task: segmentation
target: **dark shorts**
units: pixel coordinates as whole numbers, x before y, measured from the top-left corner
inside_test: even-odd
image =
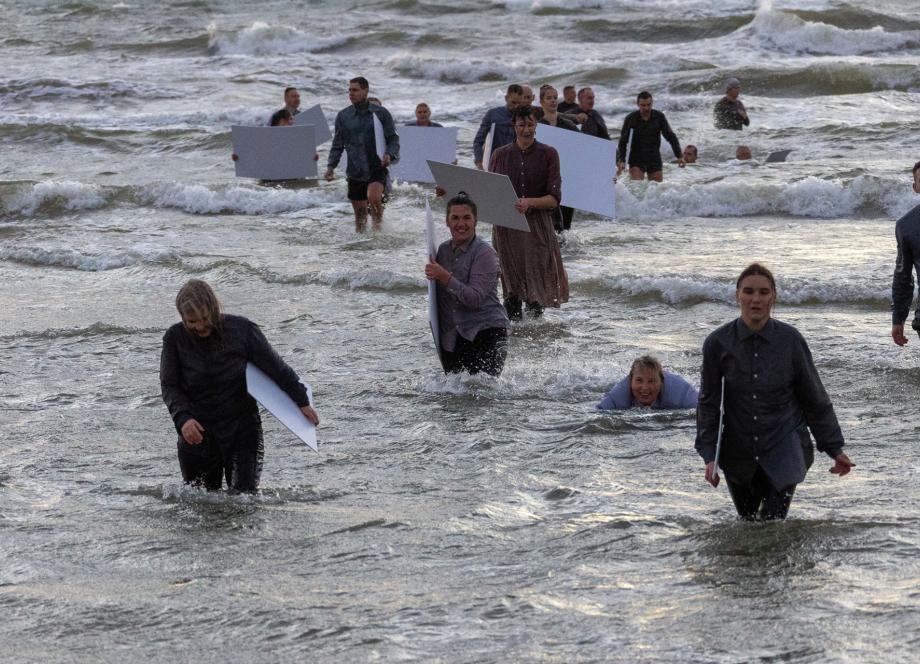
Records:
[[[379,166],[371,171],[370,181],[347,179],[348,189],[347,198],[352,201],[364,201],[368,200],[367,190],[370,183],[375,182],[381,183],[384,187],[384,198],[383,202],[386,203],[387,194],[389,193],[389,181],[388,170]]]
[[[445,373],[458,373],[465,371],[471,374],[475,374],[481,371],[497,377],[502,371],[507,355],[507,330],[503,328],[487,328],[479,332],[473,341],[469,341],[459,336],[453,352],[449,352],[442,349],[442,360]]]
[[[630,168],[639,168],[644,173],[648,174],[658,172],[663,170],[663,161],[659,158],[656,160],[647,160],[634,163],[630,163]]]

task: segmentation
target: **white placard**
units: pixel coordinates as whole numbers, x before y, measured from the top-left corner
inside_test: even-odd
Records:
[[[292,432],[312,449],[318,452],[315,427],[305,416],[296,402],[275,383],[267,374],[250,362],[246,364],[246,380],[248,393]],[[311,386],[305,385],[312,405],[313,401]]]
[[[443,367],[443,360],[441,356],[440,335],[438,313],[437,290],[437,284],[435,280],[428,280],[428,310],[430,327],[436,350]],[[427,196],[426,197],[426,223],[427,251],[429,259],[433,261],[436,259],[438,246],[436,240],[433,214]]]
[[[399,128],[400,150],[400,160],[390,167],[390,173],[393,178],[401,181],[412,182],[434,183],[435,181],[427,164],[428,160],[444,163],[453,163],[456,159],[458,128],[449,128],[406,126]]]
[[[376,114],[373,114],[373,120],[376,148],[378,158],[382,160],[386,152],[386,143],[383,126]]]
[[[488,171],[490,170],[490,164],[492,147],[496,124],[493,122],[484,142],[483,153],[483,170]]]
[[[313,178],[318,178],[317,164],[314,158],[316,152],[315,129],[312,125],[300,126],[256,127],[232,126],[233,153],[239,158],[235,161],[235,173],[237,177],[247,177],[265,180],[283,180]]]
[[[616,142],[544,124],[537,124],[536,140],[555,148],[559,155],[562,184],[562,197],[561,204],[581,210],[615,218],[615,211]]]
[[[314,106],[300,112],[294,116],[294,126],[311,125],[315,126],[315,138],[317,146],[321,145],[332,138],[332,134],[329,128],[328,123],[322,110],[319,104]]]
[[[522,231],[530,232],[530,228],[525,216],[514,207],[519,199],[508,176],[503,174],[498,174],[428,160],[428,165],[435,178],[437,185],[445,190],[445,199],[448,200],[463,191],[476,203],[478,212],[478,221]]]

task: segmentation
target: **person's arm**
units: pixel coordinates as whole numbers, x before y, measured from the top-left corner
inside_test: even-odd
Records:
[[[740,100],[737,102],[738,106],[738,114],[744,126],[749,126],[750,122],[749,117],[747,113],[746,108]]]
[[[895,268],[892,279],[892,336],[895,343],[899,345],[905,345],[908,341],[904,335],[904,323],[908,315],[913,298],[914,286],[913,274],[914,258],[910,239],[906,236],[903,225],[899,223],[896,227],[897,255]]]
[[[330,179],[330,175],[339,164],[344,147],[344,127],[340,113],[336,117],[334,127],[334,134],[327,162],[327,179]]]
[[[675,158],[681,161],[683,160],[681,147],[678,138],[670,126],[666,117],[663,113],[659,116],[661,123],[661,135],[665,138],[672,148]]]
[[[717,442],[721,401],[721,390],[722,372],[720,364],[720,344],[711,335],[704,343],[699,396],[697,404],[697,433],[695,443],[695,448],[707,465],[714,461]]]
[[[598,136],[607,140],[612,140],[607,127],[605,121],[602,116],[599,112],[595,111],[594,116],[595,121],[598,127]]]
[[[672,373],[666,372],[663,390],[665,395],[664,404],[664,408],[696,408],[699,395],[697,390],[681,376]]]
[[[384,135],[386,142],[386,155],[389,156],[389,164],[393,164],[399,161],[400,151],[399,137],[395,127],[395,124],[390,113],[385,109],[381,108],[381,114],[383,117],[383,123]]]
[[[159,372],[162,396],[173,420],[177,431],[181,436],[183,426],[194,417],[192,403],[181,387],[182,368],[174,330],[168,330],[164,336]]]
[[[260,329],[255,323],[249,322],[246,340],[246,350],[247,358],[273,380],[299,407],[310,406],[310,401],[305,388],[300,381],[296,373],[278,354],[270,344]]]
[[[826,453],[833,458],[840,454],[844,445],[844,438],[830,399],[820,379],[807,343],[799,335],[794,346],[793,364],[794,370],[793,388],[795,396],[804,413],[806,422],[814,437],[818,450]]]
[[[627,157],[626,152],[628,142],[629,130],[629,114],[624,119],[620,134],[616,156],[616,160],[618,164],[624,163]]]
[[[612,387],[603,398],[595,407],[596,410],[605,410],[626,409],[630,407],[632,403],[630,381],[629,375]]]
[[[492,114],[490,109],[484,116],[473,142],[474,154],[474,160],[478,168],[482,168],[482,164],[484,152],[484,146],[486,138],[492,126]]]

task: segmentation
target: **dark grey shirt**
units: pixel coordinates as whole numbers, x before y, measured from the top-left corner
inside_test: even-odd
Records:
[[[468,243],[455,247],[450,240],[440,244],[435,261],[453,275],[446,287],[437,283],[438,315],[441,347],[451,353],[455,348],[458,334],[471,342],[481,330],[492,328],[506,328],[510,326],[505,310],[497,295],[497,285],[501,270],[498,256],[492,247],[475,235]]]
[[[778,489],[799,482],[810,464],[811,444],[804,426],[810,429],[820,450],[833,457],[842,451],[844,439],[831,402],[819,377],[807,344],[799,332],[790,325],[771,319],[760,332],[753,332],[739,318],[722,326],[709,335],[704,343],[700,393],[697,411],[697,434],[695,447],[706,463],[714,461],[718,429],[722,376],[726,380],[724,426],[720,465],[727,474],[742,480],[751,478],[757,465],[762,466]],[[792,460],[798,469],[788,467]]]
[[[903,324],[909,313],[914,294],[914,284],[913,273],[914,269],[920,276],[920,206],[919,204],[897,221],[895,230],[897,243],[897,260],[892,281],[892,324],[897,325]],[[920,309],[915,314],[915,325],[920,319]]]
[[[336,115],[334,135],[328,158],[327,168],[333,170],[338,166],[343,151],[347,153],[348,159],[346,173],[347,179],[368,182],[382,166],[376,151],[376,143],[373,116],[376,115],[382,126],[386,145],[385,153],[390,156],[391,163],[396,163],[399,159],[399,139],[391,114],[383,107],[367,102],[363,102],[346,107]]]

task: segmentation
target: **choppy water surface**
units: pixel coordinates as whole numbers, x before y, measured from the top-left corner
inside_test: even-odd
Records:
[[[676,2],[387,0],[376,2],[7,3],[0,7],[0,427],[0,641],[10,661],[334,661],[907,662],[920,644],[920,534],[916,411],[918,339],[901,351],[888,338],[894,219],[920,201],[909,189],[920,96],[920,11],[913,2]],[[573,290],[569,305],[515,327],[507,369],[500,379],[440,375],[427,330],[422,269],[425,188],[399,185],[380,236],[355,236],[342,181],[275,190],[232,178],[229,125],[263,122],[290,83],[331,115],[345,104],[346,80],[362,73],[401,123],[423,99],[442,123],[461,127],[461,164],[471,165],[471,140],[479,119],[509,81],[591,84],[610,127],[618,127],[639,89],[651,89],[683,142],[699,144],[703,163],[683,171],[667,166],[664,185],[620,184],[617,222],[579,215],[563,251]],[[597,414],[592,406],[640,352],[652,352],[696,383],[703,338],[734,314],[732,278],[755,258],[773,266],[779,277],[778,316],[804,331],[838,412],[857,470],[841,482],[821,458],[797,493],[789,521],[765,526],[735,522],[728,494],[703,483],[692,411]],[[162,331],[175,320],[172,297],[190,276],[210,280],[230,311],[252,317],[313,387],[323,420],[320,455],[296,445],[276,422],[266,419],[268,455],[260,497],[208,495],[180,486],[171,422],[159,396],[157,370]],[[753,127],[740,135],[711,129],[711,107],[728,75],[740,76]],[[754,149],[755,164],[729,162],[741,139]],[[763,164],[769,151],[794,148],[787,164]]]

